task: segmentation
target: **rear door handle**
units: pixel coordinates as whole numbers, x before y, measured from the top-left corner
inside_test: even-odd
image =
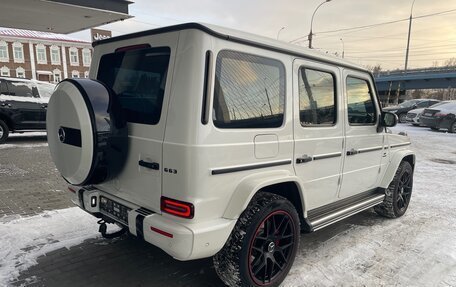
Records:
[[[153,162],[147,162],[143,160],[140,160],[138,163],[140,166],[155,170],[159,170],[159,163]]]
[[[359,153],[359,151],[352,148],[352,149],[346,152],[347,156],[355,155]]]
[[[296,159],[296,164],[300,164],[309,162],[313,160],[313,157],[306,155],[302,155],[304,156]]]

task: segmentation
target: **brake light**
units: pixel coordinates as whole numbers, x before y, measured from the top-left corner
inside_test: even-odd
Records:
[[[148,44],[140,44],[138,45],[134,45],[122,47],[116,49],[115,51],[116,53],[120,52],[124,52],[129,51],[143,49],[152,47]]]
[[[433,116],[440,117],[445,117],[449,114],[441,113],[437,113]]]
[[[190,219],[194,217],[194,205],[190,203],[164,197],[161,197],[161,211],[180,217]]]

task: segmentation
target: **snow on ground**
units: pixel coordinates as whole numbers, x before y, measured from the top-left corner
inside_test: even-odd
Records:
[[[98,227],[96,218],[89,215],[77,207],[52,211],[47,211],[39,215],[29,217],[7,216],[0,218],[0,286],[7,286],[12,281],[18,277],[20,272],[36,264],[36,259],[41,256],[51,251],[66,247],[67,248],[80,244],[86,239],[93,238],[98,236]]]
[[[314,233],[301,235],[301,245],[293,267],[283,286],[456,286],[456,134],[429,131],[429,129],[401,125],[393,129],[395,133],[406,130],[411,138],[413,148],[417,154],[417,161],[412,199],[409,209],[402,218],[392,220],[379,217],[373,211],[368,211]],[[0,287],[17,278],[20,272],[35,264],[38,257],[59,248],[75,246],[87,239],[98,236],[96,219],[77,208],[70,208],[65,210],[49,211],[37,216],[26,218],[18,218],[6,217],[0,218]],[[455,164],[441,163],[446,161],[455,161]]]
[[[398,219],[385,219],[378,216],[372,211],[365,212],[352,218],[311,234],[302,236],[300,249],[292,269],[283,286],[456,286],[456,140],[456,135],[443,132],[434,132],[426,128],[413,127],[405,125],[399,125],[393,129],[394,134],[400,131],[407,131],[412,140],[412,149],[416,151],[417,158],[412,199],[408,210],[404,216]],[[435,159],[453,161],[455,164],[437,163]]]
[[[6,149],[19,148],[27,148],[44,147],[49,145],[45,139],[47,132],[25,132],[23,133],[10,133],[7,140],[5,144],[0,144],[0,150]],[[30,140],[36,140],[36,142],[30,142]]]
[[[26,132],[22,133],[11,133],[9,134],[9,138],[22,137],[46,137],[47,133],[45,132]]]

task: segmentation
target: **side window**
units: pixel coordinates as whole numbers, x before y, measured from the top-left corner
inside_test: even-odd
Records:
[[[372,97],[373,96],[368,81],[362,79],[351,77],[347,77],[346,83],[347,87],[348,115],[348,120],[351,125],[372,125],[376,123],[376,109]]]
[[[10,81],[8,84],[8,88],[10,96],[25,97],[33,97],[32,87],[30,83],[17,81]]]
[[[417,105],[417,108],[423,108],[427,107],[431,105],[431,102],[427,101],[421,101],[423,102],[419,102]]]
[[[279,127],[283,124],[285,95],[285,70],[283,64],[276,60],[243,53],[225,50],[220,52],[217,58],[213,109],[213,121],[215,126],[221,128],[270,128]]]
[[[305,68],[301,68],[299,71],[299,101],[300,121],[302,126],[328,125],[332,125],[336,123],[336,103],[335,82],[333,74],[326,72]]]

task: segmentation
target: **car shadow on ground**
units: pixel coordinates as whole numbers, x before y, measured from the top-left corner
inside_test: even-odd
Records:
[[[119,286],[164,286],[168,287],[187,286],[207,286],[216,287],[224,285],[217,276],[212,264],[212,258],[185,262],[177,261],[158,248],[137,239],[133,236],[124,235],[120,238],[111,240],[101,239],[92,239],[69,249],[63,248],[52,252],[38,258],[38,264],[23,272],[17,281],[12,284],[16,286],[108,286],[112,287]],[[347,231],[351,225],[368,226],[376,224],[381,218],[371,210],[361,213],[314,233],[301,235],[301,250],[309,248],[317,248],[326,241],[337,235]]]
[[[22,144],[26,143],[29,144],[38,143],[42,143],[47,142],[47,137],[44,133],[44,135],[40,135],[32,136],[25,134],[12,134],[15,136],[11,136],[6,140],[5,144]]]

